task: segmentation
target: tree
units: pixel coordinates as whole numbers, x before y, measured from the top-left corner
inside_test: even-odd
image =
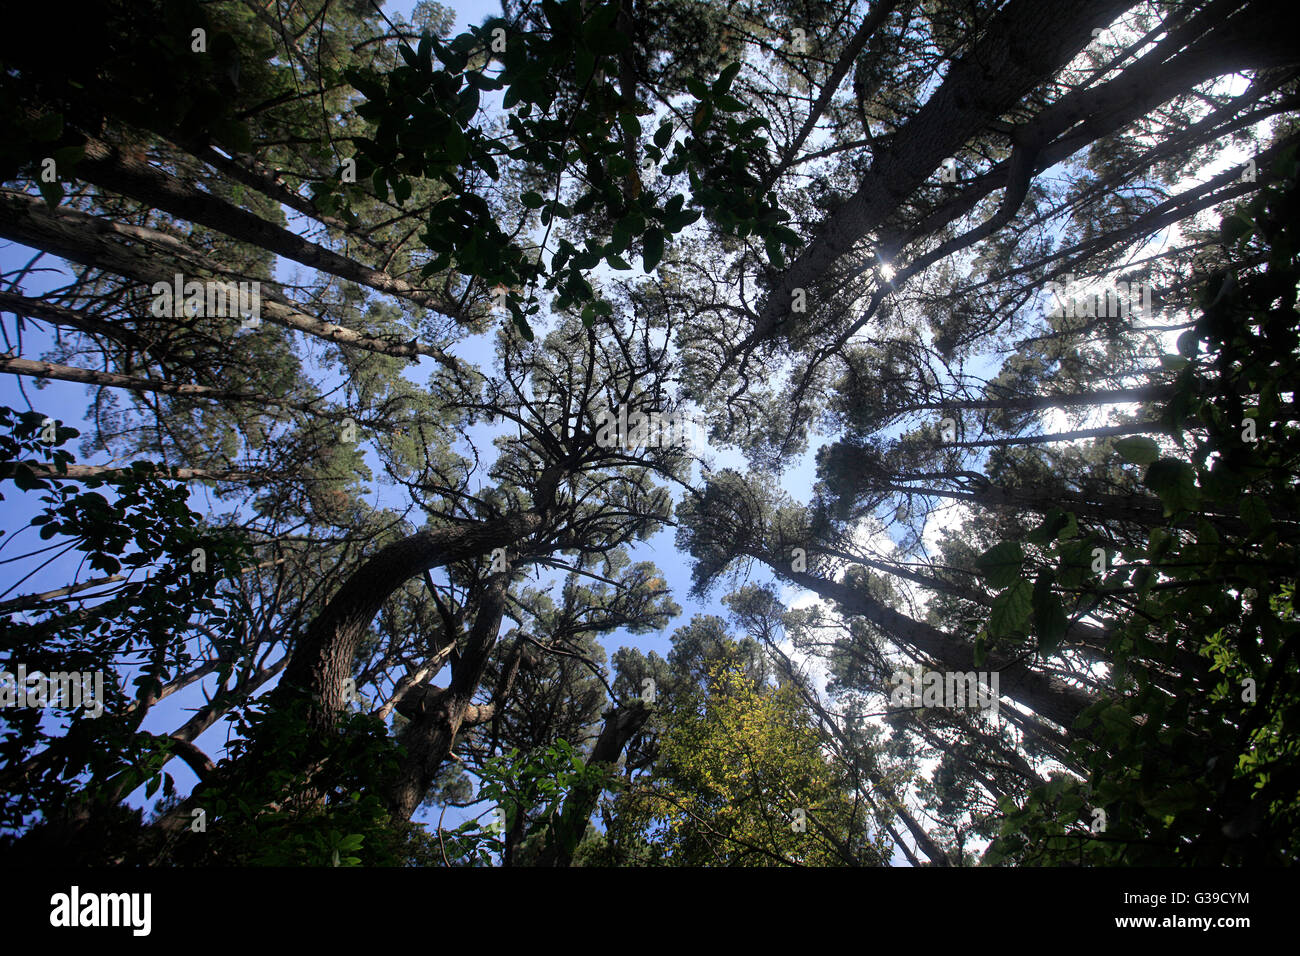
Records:
[[[629,852],[670,865],[878,865],[888,856],[868,805],[824,750],[824,737],[793,679],[775,683],[764,676],[770,668],[762,645],[752,637],[733,641],[718,618],[697,618],[674,634],[674,647],[664,685],[656,688],[657,708],[628,759],[652,749],[654,756],[643,774],[628,772],[609,814],[614,823],[604,838],[593,838],[593,857],[607,863],[622,863]]]
[[[1291,261],[1297,61],[1271,0],[1179,4],[826,0],[702,5],[681,0],[517,1],[453,38],[449,9],[420,3],[409,23],[362,3],[108,2],[80,8],[56,31],[41,8],[15,12],[0,45],[0,235],[24,250],[0,285],[8,377],[88,390],[87,433],[76,456],[44,437],[43,397],[10,418],[0,477],[31,497],[12,523],[51,543],[3,559],[13,579],[0,604],[9,657],[111,672],[113,720],[50,730],[30,711],[5,724],[5,822],[19,851],[74,845],[87,859],[158,862],[569,862],[678,860],[883,862],[885,839],[912,863],[1290,861],[1293,706],[1295,280]],[[896,674],[913,668],[999,676],[999,724],[950,707],[897,708]],[[667,658],[600,644],[625,634],[662,634],[679,609],[661,571],[688,560],[703,609]],[[419,813],[509,799],[506,832],[489,836],[474,822],[422,832]],[[165,787],[174,756],[200,779],[143,820],[121,804],[142,781]],[[744,797],[754,782],[821,809],[800,844],[765,815],[790,808]],[[709,429],[707,455],[657,426],[694,411]],[[183,725],[148,733],[172,694],[198,703]],[[223,718],[235,732],[218,760],[195,742]],[[738,644],[707,603],[724,577]],[[679,552],[661,560],[644,542],[672,526]],[[54,779],[75,779],[74,811],[60,813]],[[1249,678],[1253,710],[1230,699]],[[196,813],[218,828],[193,840]]]

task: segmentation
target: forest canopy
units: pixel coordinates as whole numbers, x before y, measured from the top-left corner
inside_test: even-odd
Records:
[[[1299,406],[1300,56],[1280,0],[539,0],[506,0],[490,11],[364,0],[104,0],[8,12],[0,49],[0,843],[5,860],[58,859],[94,865],[950,866],[1290,864],[1300,850]]]

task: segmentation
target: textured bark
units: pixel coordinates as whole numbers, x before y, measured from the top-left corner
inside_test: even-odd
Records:
[[[1139,387],[1111,389],[1080,393],[1066,393],[1051,395],[1037,395],[989,399],[955,399],[948,401],[923,402],[900,406],[889,409],[892,414],[899,415],[917,411],[934,410],[951,411],[964,410],[989,410],[1022,411],[1080,406],[1091,406],[1162,401],[1173,396],[1173,386],[1149,385]]]
[[[1087,45],[1094,27],[1105,27],[1129,5],[1128,0],[1103,0],[1091,4],[1063,5],[1053,0],[1012,0],[993,19],[968,54],[953,64],[940,87],[910,121],[898,132],[888,150],[879,152],[856,192],[828,217],[819,233],[775,282],[751,339],[760,340],[773,336],[786,319],[794,289],[811,287],[860,239],[879,226],[950,157],[969,140],[1015,106]]]
[[[413,719],[404,736],[405,753],[400,775],[388,794],[389,811],[398,819],[409,819],[429,791],[440,767],[451,753],[458,732],[469,716],[478,721],[490,719],[491,712],[480,713],[472,701],[486,669],[499,630],[508,588],[508,575],[502,574],[493,578],[480,598],[478,611],[471,626],[466,648],[453,668],[452,681],[445,691],[424,698],[431,705],[418,712],[412,709]]]
[[[869,491],[937,497],[971,502],[990,509],[1009,509],[1021,513],[1025,511],[1044,514],[1054,509],[1070,511],[1080,518],[1106,522],[1120,520],[1148,528],[1162,526],[1167,523],[1160,500],[1144,494],[1114,495],[1097,492],[1080,492],[1011,488],[991,484],[971,486],[971,490],[956,490],[939,487],[910,485],[902,483],[913,479],[906,475],[899,475],[898,480],[871,485]],[[914,476],[920,479],[940,476]]]
[[[251,403],[261,407],[291,409],[322,418],[342,418],[347,412],[325,410],[311,403],[290,401],[259,393],[230,390],[196,384],[145,379],[108,372],[61,365],[48,362],[0,356],[0,373],[30,376],[43,379],[73,382],[145,393],[152,393],[225,402]],[[364,421],[370,427],[382,427],[382,422]]]
[[[985,591],[973,585],[947,579],[936,574],[926,574],[915,571],[908,567],[870,559],[843,551],[816,547],[808,549],[811,553],[819,553],[838,558],[875,570],[887,575],[911,581],[928,590],[969,601],[986,607],[991,605],[992,600]],[[1110,660],[1103,630],[1096,626],[1075,622],[1067,630],[1064,644],[1081,652],[1087,659],[1095,662]]]
[[[251,697],[283,670],[288,660],[286,655],[270,666],[258,669],[242,679],[234,690],[218,696],[199,710],[188,720],[169,735],[174,740],[193,742],[233,708]]]
[[[1120,130],[1185,91],[1210,78],[1234,71],[1233,63],[1244,68],[1250,63],[1277,63],[1288,61],[1280,49],[1270,50],[1266,35],[1216,37],[1167,61],[1158,50],[1152,51],[1116,78],[1099,86],[1072,91],[1012,132],[1013,155],[963,189],[960,195],[936,210],[899,241],[885,241],[888,248],[901,247],[928,236],[972,209],[978,201],[1000,187],[1007,190],[996,214],[981,224],[952,238],[912,262],[892,280],[895,287],[928,266],[977,243],[1010,222],[1021,205],[1033,176],[1068,158],[1088,144]],[[1175,48],[1196,30],[1191,25],[1163,40],[1161,48]],[[1174,151],[1170,142],[1157,147],[1163,153]],[[1204,13],[1198,20],[1203,23],[1210,19]]]
[[[941,442],[942,447],[955,448],[1014,447],[1022,445],[1077,441],[1086,439],[1111,437],[1136,434],[1162,434],[1167,427],[1158,422],[1130,422],[1122,425],[1075,429],[1070,431],[1041,434],[1033,434],[1000,439],[991,439],[956,442]]]
[[[1019,512],[1028,511],[1043,514],[1057,508],[1073,512],[1079,517],[1091,519],[1103,524],[1119,521],[1129,522],[1145,528],[1164,527],[1169,524],[1194,526],[1195,522],[1191,515],[1178,520],[1165,517],[1160,499],[1139,492],[1127,496],[1090,492],[1086,493],[1057,490],[1042,492],[1031,489],[1008,488],[990,484],[966,491],[892,483],[874,485],[873,490],[940,497],[974,502],[984,507],[1009,509]],[[1250,530],[1241,519],[1229,514],[1221,514],[1208,505],[1199,517],[1232,534],[1249,535]],[[906,476],[899,476],[899,480],[907,480]]]
[[[151,249],[126,244],[113,237],[126,233],[119,225],[65,206],[49,210],[42,199],[9,190],[0,190],[0,236],[90,267],[105,270],[151,287],[156,282],[172,283],[177,271],[193,279],[215,278],[221,280],[235,278],[195,252],[186,254],[185,262],[194,264],[200,272]],[[263,320],[336,343],[396,357],[413,358],[426,354],[454,371],[460,364],[440,349],[415,342],[402,343],[366,335],[320,319],[290,305],[263,294],[260,305]]]
[[[784,152],[784,158],[780,168],[788,166],[822,117],[838,89],[868,42],[876,33],[898,6],[899,0],[877,0],[853,36],[845,46],[800,129]]]
[[[215,768],[214,762],[199,748],[190,741],[172,737],[172,744],[175,754],[187,764],[200,780],[207,779]]]
[[[269,198],[340,232],[349,233],[350,227],[344,220],[323,214],[305,197],[289,188],[277,172],[267,167],[252,156],[238,153],[228,157],[209,145],[189,143],[184,145],[188,151],[228,177],[256,190]],[[372,248],[383,250],[383,246],[368,235],[350,233]]]
[[[819,694],[808,687],[788,655],[770,642],[769,647],[784,663],[787,676],[798,689],[805,702],[820,718],[823,726],[847,753],[853,753],[856,747],[847,737],[840,721],[828,711]],[[943,850],[899,801],[887,808],[902,819],[921,850],[933,865],[945,867],[951,863]],[[848,764],[854,776],[861,772],[872,785],[884,793],[889,793],[894,785],[887,784],[874,761],[862,765],[852,759]],[[887,824],[886,828],[898,847],[913,866],[919,866],[920,862],[902,840],[892,825]],[[864,791],[864,797],[882,819],[887,817],[887,811],[879,806],[870,793]],[[859,780],[855,786],[862,789]]]
[[[330,733],[345,705],[345,681],[351,676],[357,650],[379,609],[404,582],[426,570],[457,561],[487,557],[495,547],[513,548],[542,525],[540,515],[531,511],[466,526],[423,530],[387,545],[354,571],[313,621],[288,658],[281,681],[269,695],[269,707],[277,710],[303,700],[307,725],[316,736]],[[442,700],[443,739],[424,739],[420,744],[421,766],[446,758],[486,663],[500,618],[499,610],[481,659],[462,654],[462,670]],[[395,789],[389,806],[409,818],[436,774],[436,763],[424,782],[407,772],[404,784]],[[188,825],[189,810],[201,801],[201,788],[154,825],[164,834],[175,834]],[[255,766],[268,757],[263,746],[255,741],[246,760]],[[489,616],[480,611],[481,627],[487,630]],[[225,774],[238,774],[241,763],[226,769]],[[499,577],[488,593],[505,586]],[[211,776],[218,780],[224,776],[220,769]],[[437,713],[427,718],[437,722]]]
[[[143,350],[148,348],[149,344],[146,340],[127,327],[117,324],[61,306],[9,292],[0,290],[0,310],[94,335],[104,336],[128,346]]]
[[[267,480],[274,476],[271,472],[172,467],[164,465],[154,465],[156,469],[166,476],[184,480],[226,481],[231,482],[250,482]],[[72,480],[85,479],[98,476],[125,476],[134,472],[133,468],[108,465],[83,465],[69,464],[63,472],[49,464],[31,461],[22,463],[38,477],[58,478]],[[12,472],[14,464],[0,465],[0,478],[7,478]]]
[[[752,556],[766,563],[786,579],[837,603],[846,613],[863,617],[880,628],[895,641],[924,655],[946,670],[959,671],[995,670],[999,672],[1000,692],[1035,712],[1067,728],[1071,727],[1081,711],[1093,702],[1090,696],[1056,677],[1039,673],[1016,661],[1001,659],[992,653],[981,666],[976,666],[973,647],[925,622],[915,620],[891,609],[860,590],[845,584],[826,580],[806,573],[791,571],[780,562],[770,560],[762,553],[751,551]]]
[[[84,158],[77,165],[77,177],[101,187],[130,197],[182,219],[205,226],[302,264],[385,293],[391,294],[461,320],[467,319],[457,303],[309,241],[282,227],[269,222],[210,193],[206,193],[117,148],[92,137],[86,137]]]
[[[26,611],[94,588],[128,580],[129,574],[114,574],[99,577],[64,587],[34,594],[23,595],[0,602],[0,616]],[[0,470],[0,477],[4,476],[4,470]]]
[[[951,866],[951,862],[947,855],[915,818],[905,807],[900,806],[895,808],[898,817],[902,819],[918,846],[934,866],[945,867]]]
[[[351,676],[354,658],[363,636],[384,603],[404,582],[426,570],[460,560],[480,558],[486,560],[493,548],[503,547],[512,550],[541,525],[541,519],[534,511],[464,526],[423,530],[386,546],[354,571],[313,621],[293,653],[273,700],[304,693],[308,699],[308,724],[321,728],[330,727],[344,706],[344,681]]]
[[[436,675],[455,651],[455,645],[450,643],[437,653],[429,657],[413,672],[405,675],[398,681],[390,698],[375,712],[375,716],[384,721],[393,710],[411,720],[411,711],[418,713],[428,708],[428,698],[431,693],[442,693],[443,689],[422,683]]]

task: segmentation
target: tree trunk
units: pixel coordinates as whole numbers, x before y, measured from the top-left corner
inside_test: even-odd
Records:
[[[1061,5],[1053,0],[1013,0],[997,13],[967,55],[953,64],[940,87],[896,135],[890,149],[877,155],[855,194],[827,218],[819,232],[774,284],[751,338],[756,341],[772,337],[787,320],[794,289],[813,287],[858,240],[885,222],[897,207],[970,139],[1012,109],[1088,44],[1094,28],[1104,28],[1129,6],[1128,0],[1110,0],[1084,5]]]
[[[448,563],[479,558],[486,560],[495,547],[514,549],[543,522],[536,510],[483,521],[474,525],[423,530],[387,545],[353,572],[311,624],[291,654],[282,679],[268,697],[271,709],[280,709],[299,701],[305,703],[306,723],[314,735],[330,734],[344,708],[346,680],[351,676],[357,651],[376,614],[391,595],[413,576]],[[448,694],[440,730],[420,745],[420,753],[410,759],[427,763],[440,752],[439,763],[448,753],[475,688],[463,689],[476,667],[485,666],[493,631],[481,664],[469,663],[454,695]],[[189,809],[201,799],[200,787],[189,798],[155,824],[165,833],[177,832],[189,822]],[[408,783],[393,801],[394,808],[412,813],[428,786],[416,797],[417,783]],[[264,748],[255,741],[246,760],[256,763]]]
[[[598,785],[575,786],[565,800],[563,809],[543,852],[539,865],[544,866],[566,867],[571,864],[574,851],[582,838],[602,790]],[[643,701],[635,699],[627,706],[609,711],[605,716],[605,723],[586,764],[587,768],[611,766],[616,763],[627,744],[645,723],[651,711]]]
[[[865,593],[846,584],[829,581],[804,572],[796,572],[756,551],[750,551],[751,556],[761,560],[786,579],[835,602],[849,614],[862,616],[883,630],[895,641],[925,655],[947,670],[965,672],[985,669],[998,671],[1001,692],[1039,714],[1067,728],[1071,727],[1081,711],[1094,702],[1087,694],[1056,678],[1036,672],[1016,661],[1004,660],[992,655],[978,668],[975,663],[973,647],[925,622],[914,620],[887,607]]]
[[[453,745],[484,674],[497,638],[508,589],[508,574],[499,574],[491,580],[480,599],[478,611],[471,626],[466,649],[452,667],[452,681],[445,691],[432,697],[431,706],[414,717],[404,736],[406,752],[398,779],[390,789],[387,800],[391,813],[398,819],[409,819],[426,795],[442,764],[452,752]]]
[[[177,272],[185,273],[191,278],[230,278],[222,269],[199,255],[187,252],[186,261],[198,265],[198,272],[157,252],[110,239],[105,234],[120,234],[116,224],[62,205],[50,211],[42,199],[3,189],[0,193],[0,236],[80,264],[117,274],[149,286],[157,282],[172,283]],[[260,304],[264,320],[342,345],[407,359],[426,354],[455,371],[460,363],[440,349],[416,342],[403,343],[371,336],[323,320],[264,295]]]

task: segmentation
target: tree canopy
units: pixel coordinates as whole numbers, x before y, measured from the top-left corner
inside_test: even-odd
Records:
[[[137,865],[732,866],[1210,865],[1295,862],[1300,845],[1300,620],[1297,616],[1300,323],[1300,57],[1278,0],[1005,0],[509,0],[475,24],[436,2],[102,0],[12,13],[0,42],[0,369],[6,390],[0,406],[0,845],[7,857]]]

